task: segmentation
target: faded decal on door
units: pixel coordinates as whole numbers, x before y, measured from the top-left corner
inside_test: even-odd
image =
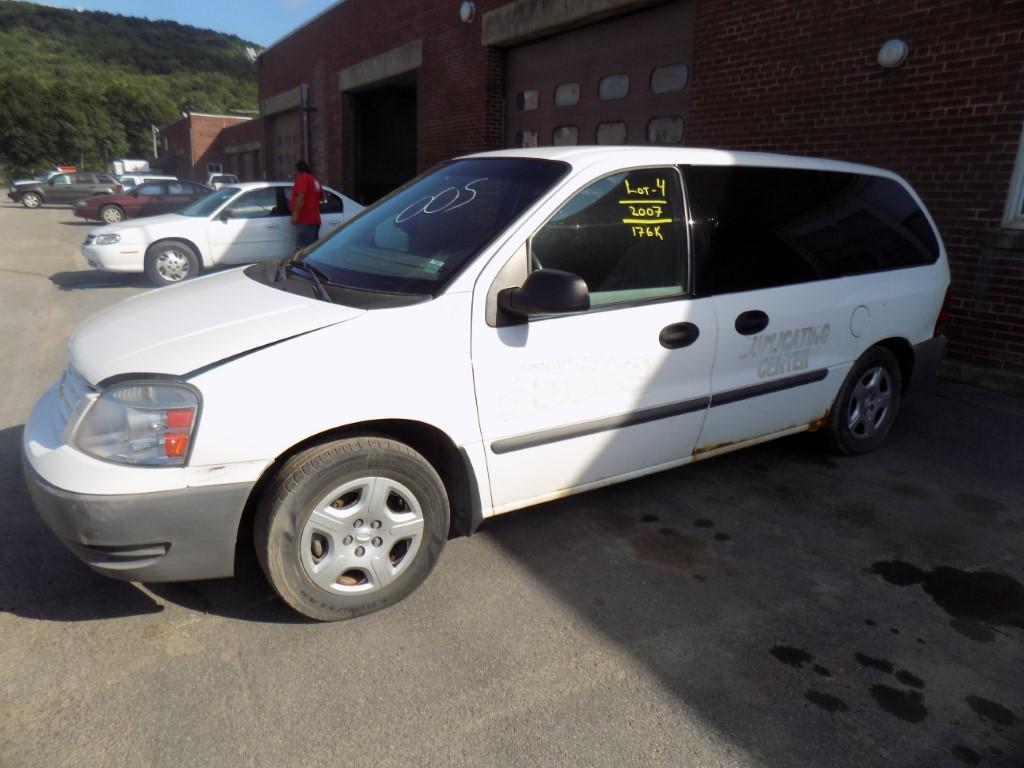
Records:
[[[760,334],[752,337],[750,347],[740,356],[740,360],[750,359],[757,364],[757,376],[762,379],[807,370],[810,365],[810,356],[812,348],[829,343],[830,325],[826,324]]]
[[[518,367],[513,388],[509,387],[509,396],[502,400],[499,417],[503,421],[517,420],[532,413],[545,412],[598,399],[614,398],[621,395],[633,395],[644,390],[655,370],[655,362],[648,358],[625,360],[610,353],[579,358],[570,357],[525,363]]]

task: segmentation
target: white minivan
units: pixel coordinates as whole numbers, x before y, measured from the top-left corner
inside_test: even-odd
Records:
[[[24,466],[38,512],[60,539],[94,570],[114,577],[146,582],[231,576],[240,532],[252,526],[258,558],[277,594],[297,611],[323,621],[357,616],[396,603],[424,581],[439,557],[450,528],[468,534],[488,517],[802,431],[823,430],[832,448],[847,455],[870,451],[885,441],[910,386],[933,373],[946,343],[941,331],[950,270],[934,223],[914,191],[898,176],[876,168],[805,158],[681,148],[567,147],[493,152],[456,159],[427,173],[356,216],[298,258],[240,268],[130,298],[89,319],[71,336],[68,370],[40,399],[23,431]]]

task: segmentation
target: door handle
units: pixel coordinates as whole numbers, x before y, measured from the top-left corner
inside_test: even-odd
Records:
[[[744,312],[737,316],[735,323],[735,329],[741,335],[754,335],[764,330],[769,325],[769,317],[765,312],[758,310],[750,310]]]
[[[280,229],[280,225],[274,224],[268,224],[264,226],[266,227],[264,228],[271,229]]]
[[[664,347],[668,349],[674,349],[688,346],[695,342],[699,336],[699,328],[695,324],[688,322],[682,322],[666,326],[661,332],[659,336],[659,343]]]

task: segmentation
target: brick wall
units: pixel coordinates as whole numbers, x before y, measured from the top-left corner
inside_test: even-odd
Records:
[[[207,163],[219,163],[223,168],[224,160],[220,147],[222,132],[227,128],[243,122],[250,122],[244,118],[190,114],[192,129],[193,155],[194,161],[190,178],[198,181],[205,182],[208,176],[207,169]]]
[[[885,166],[905,175],[923,197],[938,224],[948,250],[954,280],[949,354],[959,360],[1024,375],[1024,251],[1007,247],[999,232],[1024,117],[1024,2],[965,0],[885,2],[858,0],[699,0],[687,144],[808,154]],[[899,69],[882,69],[875,60],[880,46],[894,36],[909,43],[910,59]]]
[[[348,0],[262,53],[259,65],[260,100],[265,99],[306,82],[310,87],[310,131],[314,164],[326,182],[351,193],[351,159],[342,137],[352,134],[336,75],[339,70],[418,39],[423,39],[423,63],[417,71],[417,166],[421,172],[452,156],[502,146],[503,52],[481,46],[479,15],[503,3],[498,0],[476,1],[478,19],[469,25],[458,20],[458,3],[446,4],[425,3],[417,0]]]

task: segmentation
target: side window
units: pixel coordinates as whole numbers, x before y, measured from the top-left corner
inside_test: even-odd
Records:
[[[685,170],[695,237],[700,238],[709,250],[715,291],[719,293],[738,292],[837,277],[840,254],[839,239],[831,208],[820,183],[822,174],[812,171],[766,168],[720,167],[692,167]]]
[[[73,175],[73,183],[78,185],[91,184],[96,184],[95,177],[93,174],[81,173]]]
[[[231,212],[231,217],[245,219],[260,218],[278,215],[279,200],[278,187],[266,187],[246,192],[229,204],[227,210]]]
[[[192,194],[191,186],[186,187],[185,185],[179,182],[169,182],[167,185],[167,193],[173,195],[181,195]]]
[[[339,196],[324,190],[320,205],[320,214],[339,213],[343,213],[344,209],[343,201]]]
[[[68,185],[72,184],[72,178],[67,174],[61,174],[54,177],[51,181],[54,185]]]
[[[163,194],[163,189],[161,184],[157,183],[145,183],[137,187],[138,195],[143,196],[158,196]]]
[[[107,175],[103,174],[96,174],[96,183],[103,184],[111,184],[115,183],[113,178]]]
[[[678,295],[687,289],[687,254],[683,200],[678,172],[671,168],[633,170],[615,174],[596,181],[572,197],[535,234],[530,243],[530,271],[545,268],[560,269],[582,277],[590,289],[592,306]]]
[[[923,212],[906,190],[896,181],[880,177],[831,174],[843,178],[843,183],[832,197],[842,245],[842,274],[855,274],[931,264],[938,259],[938,244],[934,233]]]
[[[766,168],[696,167],[686,170],[695,233],[709,248],[715,292],[736,292],[933,263],[938,257],[938,242],[922,210],[900,184],[889,179],[845,173]]]

